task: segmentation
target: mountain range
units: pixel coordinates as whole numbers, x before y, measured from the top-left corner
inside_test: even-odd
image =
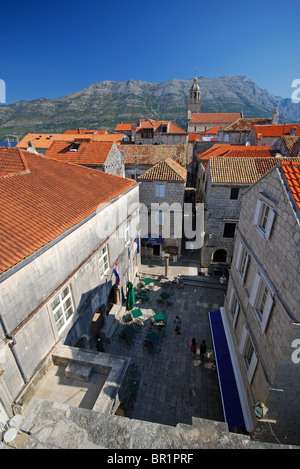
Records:
[[[119,122],[134,122],[143,117],[149,117],[159,120],[167,119],[174,121],[185,130],[187,97],[193,81],[192,79],[176,79],[155,83],[131,80],[123,82],[103,81],[91,85],[74,93],[56,99],[41,98],[30,101],[23,100],[9,105],[0,105],[0,141],[8,135],[17,135],[20,139],[28,132],[41,132],[49,133],[61,132],[67,129],[86,128],[104,128],[111,132]],[[293,103],[291,99],[274,96],[266,90],[259,88],[252,80],[245,76],[224,76],[217,78],[198,77],[198,82],[200,86],[202,99],[202,112],[243,112],[245,117],[271,117],[274,108],[278,103],[280,114],[280,122],[300,122],[300,104]]]

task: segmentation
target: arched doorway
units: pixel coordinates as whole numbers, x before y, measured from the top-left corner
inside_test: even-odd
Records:
[[[214,252],[212,261],[214,262],[221,263],[226,263],[227,255],[227,251],[224,249],[219,249]]]

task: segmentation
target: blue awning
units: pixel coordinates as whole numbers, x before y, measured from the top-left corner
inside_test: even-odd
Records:
[[[222,318],[220,310],[209,312],[209,317],[212,336],[217,370],[223,407],[224,417],[229,428],[240,427],[245,427],[245,423],[241,405],[235,377],[227,341]]]
[[[152,234],[152,237],[149,233],[148,237],[144,238],[143,239],[143,243],[145,243],[151,245],[160,245],[164,243],[164,239],[158,235],[156,234]]]

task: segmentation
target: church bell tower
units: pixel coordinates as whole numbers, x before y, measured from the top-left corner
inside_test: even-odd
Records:
[[[200,87],[198,83],[197,73],[195,75],[191,89],[189,90],[189,94],[187,104],[187,112],[189,116],[189,110],[190,112],[191,113],[200,113],[201,111],[201,94]]]

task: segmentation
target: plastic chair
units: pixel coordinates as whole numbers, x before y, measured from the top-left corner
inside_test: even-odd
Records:
[[[19,428],[23,420],[23,408],[19,405],[14,405],[13,408],[14,416],[10,419],[9,419],[7,423],[8,427],[13,428]]]

